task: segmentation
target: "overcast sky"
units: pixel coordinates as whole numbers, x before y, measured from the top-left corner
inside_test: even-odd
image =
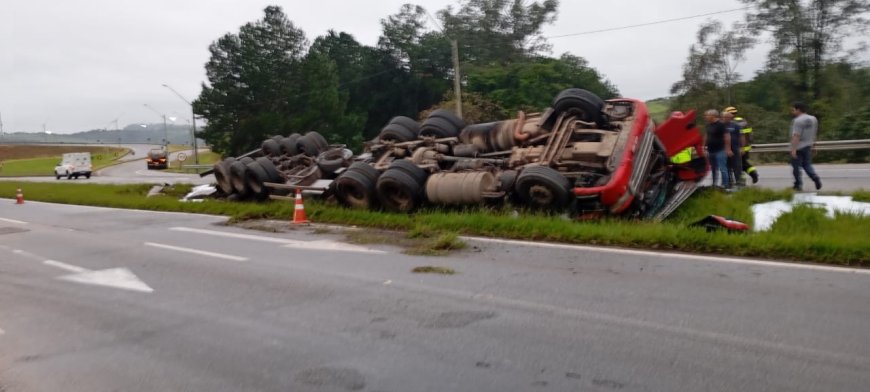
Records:
[[[209,55],[207,48],[211,42],[227,32],[236,32],[242,24],[260,18],[264,7],[270,4],[280,5],[291,19],[311,40],[331,29],[348,32],[363,44],[374,45],[380,33],[380,19],[397,12],[405,0],[340,1],[336,0],[255,0],[99,0],[77,1],[38,0],[0,0],[0,113],[6,132],[41,131],[44,123],[49,132],[66,133],[115,126],[111,122],[120,116],[120,125],[161,121],[159,116],[145,107],[146,103],[185,124],[191,109],[162,84],[169,84],[190,101],[196,97],[204,80],[204,65]],[[604,33],[552,39],[553,55],[569,52],[585,58],[616,85],[624,96],[646,99],[666,96],[671,85],[679,79],[682,66],[698,26],[709,18],[690,20]],[[544,36],[556,36],[739,8],[743,6],[738,0],[623,0],[616,2],[593,0],[561,0],[558,20],[544,29]],[[749,77],[764,64],[765,49],[757,48],[740,68],[740,72]],[[457,0],[429,0],[423,3],[432,13]],[[742,11],[714,16],[727,24],[742,18]]]

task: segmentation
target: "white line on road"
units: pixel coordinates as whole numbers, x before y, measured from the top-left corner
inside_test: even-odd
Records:
[[[625,249],[597,247],[578,245],[538,242],[477,237],[464,237],[460,237],[465,240],[503,244],[508,244],[534,247],[564,249],[605,253],[625,254],[673,259],[710,261],[717,262],[787,268],[825,271],[847,273],[870,274],[870,269],[863,269],[805,264],[725,257],[696,255],[666,252],[659,252]]]
[[[312,250],[316,250],[348,252],[383,254],[388,252],[360,246],[333,241],[307,241],[277,238],[273,237],[234,233],[201,229],[182,227],[173,227],[169,230],[232,238],[280,244],[288,248]]]
[[[9,223],[18,224],[27,224],[27,222],[12,219],[4,218],[0,218],[0,221]]]
[[[189,248],[175,246],[157,243],[145,242],[144,244],[147,246],[188,253],[224,259],[235,261],[247,261],[249,258],[244,257],[225,254]]]
[[[87,272],[90,271],[84,268],[65,263],[53,260],[44,260],[43,264],[66,270],[75,273],[80,273]]]

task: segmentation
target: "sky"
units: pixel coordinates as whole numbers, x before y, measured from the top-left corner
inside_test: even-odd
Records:
[[[53,0],[0,0],[0,116],[6,132],[42,132],[67,133],[104,128],[113,129],[115,119],[120,125],[161,122],[160,114],[175,118],[180,126],[190,121],[190,107],[162,84],[171,86],[188,101],[195,99],[205,78],[204,65],[209,58],[208,45],[227,32],[237,32],[241,24],[261,18],[263,8],[273,4],[281,6],[296,26],[302,28],[310,41],[330,29],[350,33],[361,43],[374,46],[381,32],[380,20],[397,12],[405,0],[350,1],[328,0],[122,0],[57,1]],[[680,78],[681,69],[699,25],[714,18],[728,24],[742,19],[743,11],[708,17],[616,31],[551,39],[553,57],[566,52],[586,58],[590,64],[613,82],[624,96],[645,99],[667,96],[671,85]],[[543,36],[557,36],[741,8],[743,4],[736,0],[623,0],[616,2],[584,0],[561,0],[558,21],[544,28]],[[745,77],[751,77],[765,62],[766,49],[762,46],[750,52],[747,61],[738,68]],[[429,0],[421,3],[432,13],[449,5],[456,5],[458,0]]]

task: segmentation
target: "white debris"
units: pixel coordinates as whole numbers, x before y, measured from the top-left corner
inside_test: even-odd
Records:
[[[202,201],[203,198],[217,192],[217,188],[213,185],[206,184],[194,187],[188,194],[183,197],[180,201],[184,202],[191,201]]]
[[[796,205],[810,205],[814,207],[825,209],[828,217],[834,218],[836,212],[847,214],[870,216],[870,203],[860,202],[854,201],[851,196],[820,196],[814,193],[799,193],[794,196],[792,201],[776,201],[760,204],[752,205],[754,220],[754,231],[764,231],[769,230],[779,217],[784,214],[792,211]]]

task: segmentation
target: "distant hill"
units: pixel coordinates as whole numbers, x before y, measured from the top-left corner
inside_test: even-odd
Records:
[[[178,125],[167,125],[165,133],[162,122],[158,124],[148,124],[144,127],[139,124],[128,125],[120,130],[93,130],[69,134],[26,133],[22,132],[12,133],[4,133],[0,138],[0,144],[5,143],[91,143],[114,144],[146,143],[161,144],[167,133],[170,144],[189,144],[191,140],[191,127]],[[199,143],[203,143],[200,138]]]

